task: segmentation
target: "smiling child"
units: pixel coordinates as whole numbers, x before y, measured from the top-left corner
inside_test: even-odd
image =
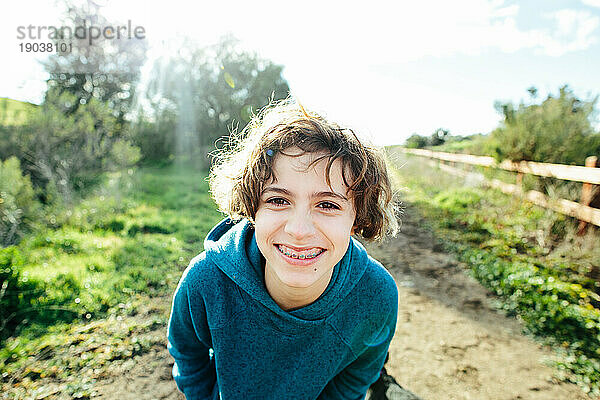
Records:
[[[378,378],[395,330],[397,311],[397,288],[393,279],[383,266],[368,255],[363,247],[352,235],[359,235],[368,240],[380,238],[397,230],[391,189],[383,157],[377,150],[361,142],[351,130],[343,128],[289,101],[267,107],[246,127],[240,140],[221,154],[210,175],[211,192],[220,209],[229,216],[210,231],[204,243],[205,251],[193,259],[184,273],[176,290],[168,330],[168,348],[175,360],[173,375],[180,390],[190,399],[363,399],[370,385]]]

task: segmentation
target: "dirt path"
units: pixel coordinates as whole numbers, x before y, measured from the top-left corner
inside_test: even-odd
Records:
[[[440,252],[431,233],[421,228],[423,223],[409,207],[403,218],[402,234],[384,243],[368,245],[369,252],[383,263],[395,277],[399,290],[399,316],[397,328],[390,352],[388,371],[405,387],[425,399],[467,399],[488,400],[589,399],[574,385],[560,383],[553,379],[554,370],[541,363],[551,357],[553,353],[520,334],[521,327],[515,318],[507,318],[493,308],[491,304],[493,297],[480,285],[464,273],[462,267],[450,255]],[[126,370],[117,370],[106,380],[97,383],[94,398],[111,399],[183,399],[170,376],[172,361],[165,348],[157,347],[151,352],[137,358],[136,363]]]

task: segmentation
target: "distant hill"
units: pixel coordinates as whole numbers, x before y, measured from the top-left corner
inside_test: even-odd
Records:
[[[10,125],[12,126],[24,124],[27,119],[28,114],[38,106],[28,102],[24,102],[7,98],[0,97],[0,125]]]

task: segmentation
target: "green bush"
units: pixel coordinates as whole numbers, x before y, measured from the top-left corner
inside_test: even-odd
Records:
[[[32,113],[27,125],[23,127],[22,146],[30,156],[22,158],[25,167],[30,171],[36,187],[44,188],[48,203],[61,199],[71,204],[74,194],[99,184],[104,172],[119,170],[135,164],[140,158],[140,150],[118,134],[118,123],[109,105],[93,98],[73,111],[69,111],[78,100],[76,96],[65,92],[49,91],[42,106]]]
[[[427,137],[416,134],[412,134],[405,142],[405,147],[410,148],[419,148],[417,149],[423,148],[429,145],[429,141]]]
[[[575,97],[571,89],[567,85],[560,88],[558,96],[549,95],[541,104],[521,104],[516,107],[511,103],[497,103],[496,107],[504,116],[504,122],[491,135],[497,142],[495,155],[500,159],[508,159],[516,161],[524,160],[554,163],[583,165],[587,156],[599,154],[600,150],[600,134],[594,132],[591,122],[591,117],[593,113],[596,100],[583,101]]]
[[[0,245],[5,246],[16,243],[35,219],[39,206],[36,200],[32,185],[28,176],[23,176],[21,171],[19,159],[12,157],[3,162],[0,161]]]
[[[32,309],[32,303],[34,299],[42,290],[37,282],[29,279],[21,274],[21,268],[23,264],[23,258],[17,249],[13,246],[0,249],[0,341],[11,335]]]

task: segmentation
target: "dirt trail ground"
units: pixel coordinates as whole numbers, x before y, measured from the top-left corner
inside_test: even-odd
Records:
[[[503,316],[491,306],[493,298],[489,292],[463,272],[463,267],[449,255],[442,252],[431,233],[422,228],[422,221],[409,206],[403,217],[402,232],[395,238],[383,243],[367,245],[370,253],[386,265],[396,280],[399,290],[399,313],[397,329],[391,346],[388,370],[403,386],[425,399],[466,399],[489,400],[588,399],[575,385],[560,383],[553,379],[553,370],[543,364],[543,360],[551,357],[552,353],[521,334],[521,327],[516,319]],[[138,357],[134,365],[122,370],[114,370],[112,376],[96,384],[94,398],[111,399],[183,399],[170,376],[172,361],[165,348],[157,348],[150,352]]]

